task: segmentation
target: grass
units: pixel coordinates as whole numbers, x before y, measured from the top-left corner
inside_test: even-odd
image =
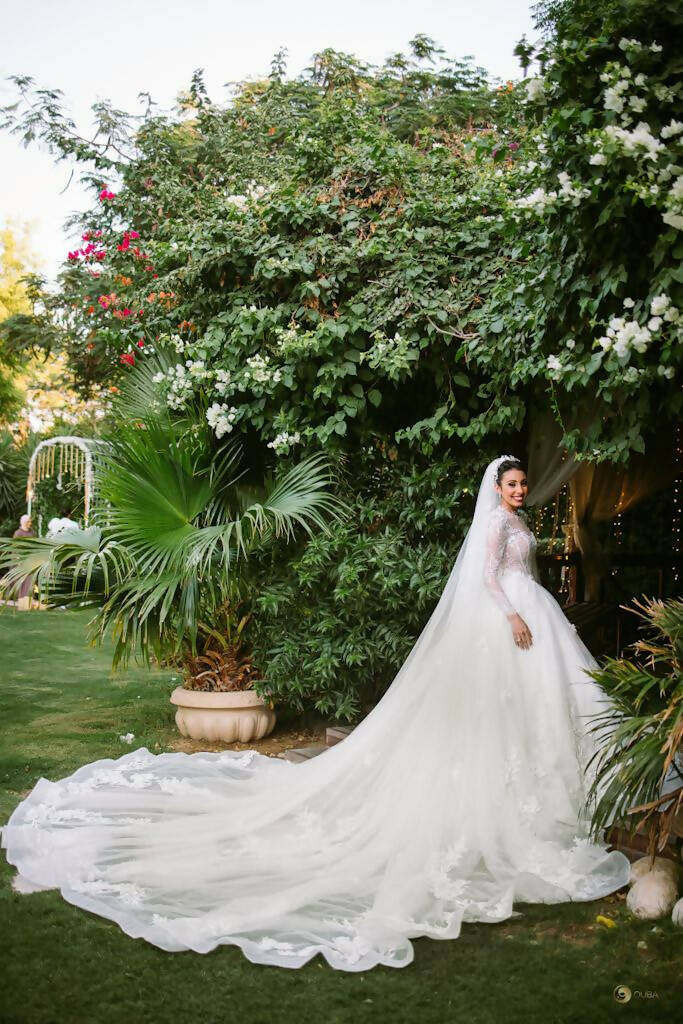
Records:
[[[0,988],[0,1018],[4,1024],[150,1024],[154,1023],[249,1024],[400,1022],[489,1024],[527,1022],[659,1021],[668,1012],[672,1019],[683,994],[680,973],[681,936],[668,918],[654,924],[632,920],[619,893],[590,904],[518,905],[524,916],[495,925],[465,924],[457,941],[414,940],[415,961],[401,970],[381,967],[357,975],[334,971],[318,958],[299,970],[251,965],[237,947],[221,947],[207,955],[163,952],[142,940],[131,940],[114,923],[67,904],[56,892],[16,895],[10,884],[14,869],[0,856],[0,905],[3,967]],[[0,822],[42,776],[57,780],[89,760],[116,756],[142,745],[157,751],[172,749],[177,739],[169,697],[173,672],[148,672],[137,668],[112,677],[109,648],[91,649],[85,646],[84,629],[88,616],[84,611],[20,613],[0,609]],[[616,985],[628,985],[635,994],[627,1005],[619,1005],[612,994]],[[594,921],[598,913],[611,917],[618,925],[610,930]],[[117,736],[130,731],[136,734],[132,749],[122,744]]]

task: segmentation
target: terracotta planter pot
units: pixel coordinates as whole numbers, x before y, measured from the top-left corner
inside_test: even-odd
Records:
[[[180,734],[198,740],[221,741],[227,743],[238,741],[247,742],[260,739],[270,733],[275,725],[276,714],[264,700],[251,690],[206,692],[186,689],[180,686],[173,690],[169,701],[177,706],[175,718]]]

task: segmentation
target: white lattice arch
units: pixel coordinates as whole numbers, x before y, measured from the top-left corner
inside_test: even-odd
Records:
[[[57,475],[61,483],[61,475],[68,474],[82,482],[84,489],[84,525],[87,527],[95,484],[94,463],[94,450],[104,442],[93,439],[81,438],[73,436],[57,436],[42,441],[38,444],[31,457],[26,491],[27,513],[31,513],[36,484],[41,480]]]

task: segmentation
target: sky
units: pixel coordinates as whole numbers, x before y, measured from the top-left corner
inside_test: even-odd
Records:
[[[420,32],[432,38],[454,58],[472,55],[477,63],[502,80],[520,78],[520,68],[511,50],[523,34],[536,40],[528,1],[516,0],[347,0],[333,4],[320,0],[120,0],[114,6],[96,5],[90,0],[34,0],[29,4],[5,3],[2,15],[3,43],[0,54],[0,106],[17,101],[17,91],[9,75],[29,75],[39,88],[61,89],[66,109],[84,135],[92,129],[91,104],[107,98],[115,107],[137,113],[142,111],[137,94],[147,91],[163,110],[171,107],[178,92],[188,87],[194,70],[202,67],[210,99],[219,103],[228,98],[226,83],[267,75],[273,54],[283,47],[288,51],[288,75],[296,75],[309,65],[313,53],[328,47],[351,53],[370,64],[381,64],[390,54],[407,49],[408,41]],[[0,223],[29,224],[32,247],[48,280],[53,280],[60,264],[80,236],[67,233],[63,223],[70,212],[88,207],[92,201],[78,181],[80,170],[66,161],[58,162],[35,142],[27,150],[17,138],[0,131]]]

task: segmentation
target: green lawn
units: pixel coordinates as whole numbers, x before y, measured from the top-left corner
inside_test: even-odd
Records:
[[[681,1002],[681,935],[667,919],[654,925],[632,920],[616,895],[592,904],[518,906],[525,916],[496,925],[466,924],[458,941],[415,940],[415,962],[405,969],[377,968],[359,975],[333,971],[319,958],[300,970],[251,965],[236,947],[222,947],[205,956],[190,952],[169,954],[123,934],[115,924],[72,906],[52,891],[20,897],[9,886],[14,869],[0,858],[3,967],[0,985],[0,1019],[6,1024],[137,1024],[141,1022],[275,1024],[290,1022],[421,1022],[425,1024],[623,1020],[660,1021]],[[142,745],[152,750],[167,750],[176,733],[169,698],[173,673],[133,670],[117,677],[110,673],[110,650],[89,649],[84,642],[85,612],[16,613],[5,608],[0,611],[0,713],[0,820],[5,821],[12,809],[41,776],[57,780],[87,761],[116,756]],[[635,995],[627,1005],[616,1004],[612,991],[620,983],[652,997]],[[608,930],[594,921],[599,912],[613,917],[618,927]],[[132,748],[122,744],[117,736],[130,731],[136,735]]]

